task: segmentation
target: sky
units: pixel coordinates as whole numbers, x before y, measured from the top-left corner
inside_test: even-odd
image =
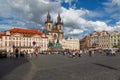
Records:
[[[82,38],[86,35],[91,33],[94,31],[101,31],[105,30],[109,32],[116,31],[120,31],[120,0],[0,0],[0,31],[4,31],[10,29],[14,27],[25,28],[35,29],[40,30],[42,31],[45,27],[45,23],[48,11],[49,11],[54,24],[57,20],[58,13],[60,13],[60,15],[64,24],[63,27],[63,29],[65,37],[77,38],[81,39]]]

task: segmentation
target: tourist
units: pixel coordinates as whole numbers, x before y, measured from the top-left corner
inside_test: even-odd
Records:
[[[92,56],[92,53],[90,49],[89,52],[89,56]]]
[[[11,57],[11,53],[10,49],[7,53],[7,58],[10,58]]]
[[[82,55],[82,51],[81,49],[78,53],[78,56],[81,57]]]
[[[76,53],[77,52],[73,51],[72,56],[73,57],[75,57]]]
[[[18,58],[19,54],[18,53],[19,51],[17,47],[15,52],[16,58]]]
[[[65,56],[67,52],[65,50],[63,53],[63,56]]]

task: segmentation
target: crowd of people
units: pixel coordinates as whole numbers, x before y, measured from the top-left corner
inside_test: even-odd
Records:
[[[72,50],[66,49],[68,50],[65,50],[61,52],[60,51],[61,54],[62,52],[63,56],[68,55],[68,56],[73,58],[77,56],[78,57],[82,57],[83,54],[86,54],[91,57],[95,55],[94,54],[98,53],[96,54],[100,53],[98,54],[104,54],[105,53],[108,57],[108,55],[112,56],[110,55],[115,56],[116,56],[116,53],[120,52],[120,51],[116,50],[112,49],[114,50],[108,50],[108,49],[100,51],[94,49],[84,50]],[[10,50],[7,54],[8,59],[9,58],[13,57],[18,58],[23,57],[27,57],[31,58],[33,56],[38,56],[39,53],[38,52],[34,52],[28,53],[28,51],[23,50],[25,51],[19,51],[19,50],[17,47],[13,53],[10,52]],[[48,52],[41,52],[41,54],[60,54],[58,53],[60,52],[51,52],[47,51]]]
[[[82,55],[82,50],[77,51],[79,50],[67,50],[63,52],[64,57],[66,55],[67,55],[71,57],[75,57],[76,56],[81,57]]]
[[[7,51],[7,58],[19,58],[26,57],[31,58],[33,56],[38,56],[38,53],[37,52],[33,52],[29,53],[28,51],[22,50],[24,51],[19,51],[19,49],[17,47],[14,52],[11,52],[10,49],[8,53]]]
[[[67,50],[63,52],[63,55],[67,55],[74,58],[74,57],[79,56],[77,57],[82,57],[83,54],[88,54],[89,56],[93,56],[95,52],[94,50],[85,51],[83,50]]]

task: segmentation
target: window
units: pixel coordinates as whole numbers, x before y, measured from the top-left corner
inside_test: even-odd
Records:
[[[11,40],[10,36],[9,39],[10,40]]]
[[[61,31],[61,27],[60,25],[60,29]]]
[[[5,40],[5,46],[7,46],[7,42]]]
[[[16,40],[18,40],[18,37],[16,37]]]
[[[50,30],[50,23],[48,26]]]
[[[7,40],[7,36],[5,36],[5,40]]]

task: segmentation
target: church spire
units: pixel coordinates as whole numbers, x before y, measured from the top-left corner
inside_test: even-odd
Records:
[[[57,23],[61,23],[61,20],[60,13],[58,13],[57,22]]]
[[[63,24],[62,20],[61,19],[60,13],[58,13],[57,22],[56,24]]]
[[[51,21],[51,17],[49,12],[48,10],[47,21]]]

